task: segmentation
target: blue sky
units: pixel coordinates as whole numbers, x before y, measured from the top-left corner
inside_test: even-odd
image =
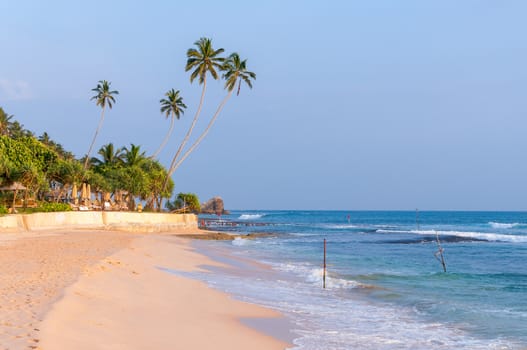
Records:
[[[202,200],[220,194],[230,209],[382,209],[527,210],[527,80],[526,1],[388,1],[210,1],[180,3],[173,1],[82,1],[0,1],[0,40],[2,51],[0,70],[0,106],[39,136],[44,131],[79,156],[86,152],[100,116],[100,109],[89,99],[98,80],[107,79],[120,93],[115,107],[109,111],[95,148],[112,141],[116,145],[140,144],[149,154],[157,149],[170,123],[159,113],[159,100],[169,88],[180,89],[188,108],[159,160],[167,165],[194,115],[201,90],[197,83],[191,85],[184,69],[187,51],[199,37],[211,37],[215,47],[238,52],[257,75],[253,90],[243,89],[240,96],[231,98],[208,137],[174,175],[177,192],[196,192]],[[225,93],[220,82],[209,83],[206,104],[198,127],[202,128]]]

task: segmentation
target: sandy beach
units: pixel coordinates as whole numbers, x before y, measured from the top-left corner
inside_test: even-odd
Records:
[[[189,240],[169,235],[151,234],[145,235],[106,231],[77,230],[16,234],[1,234],[0,242],[0,349],[39,349],[44,350],[85,349],[284,349],[290,345],[249,327],[240,320],[247,318],[280,318],[279,313],[258,306],[234,300],[228,295],[212,289],[201,282],[167,273],[163,268],[179,271],[198,271],[202,265],[221,265],[192,250]]]

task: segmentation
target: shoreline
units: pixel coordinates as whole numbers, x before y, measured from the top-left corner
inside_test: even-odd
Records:
[[[275,311],[233,299],[229,294],[218,291],[197,280],[166,273],[162,268],[185,272],[204,271],[200,266],[225,266],[220,262],[216,262],[196,251],[189,239],[177,237],[177,232],[162,234],[145,234],[87,230],[51,231],[46,230],[35,233],[0,235],[0,259],[11,262],[10,267],[16,265],[12,252],[36,247],[27,258],[18,273],[31,282],[27,294],[19,291],[27,288],[28,282],[19,281],[20,285],[3,276],[3,290],[18,290],[10,295],[2,290],[4,297],[15,301],[9,311],[3,305],[1,310],[3,321],[0,325],[0,347],[16,349],[115,349],[173,348],[177,346],[182,348],[255,349],[284,349],[292,345],[268,334],[274,327],[284,327],[280,314]],[[71,253],[71,259],[61,259],[64,251]],[[43,290],[48,291],[45,297],[39,297]],[[60,255],[53,249],[60,247]],[[190,230],[181,230],[186,235]],[[258,326],[265,323],[272,326]],[[50,279],[49,274],[56,276]]]

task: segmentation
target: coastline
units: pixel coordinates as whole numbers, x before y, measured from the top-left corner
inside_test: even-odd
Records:
[[[147,234],[84,230],[61,231],[42,231],[37,234],[6,234],[5,239],[0,238],[1,259],[9,263],[3,269],[20,265],[15,271],[23,277],[15,282],[3,273],[2,294],[6,300],[2,304],[3,322],[0,326],[0,346],[12,349],[133,349],[156,348],[284,349],[291,345],[250,327],[259,323],[245,320],[279,320],[281,314],[268,309],[232,299],[228,294],[211,289],[203,282],[167,273],[164,269],[186,272],[204,271],[199,267],[203,265],[219,267],[223,264],[211,260],[193,249],[189,240],[169,234]],[[19,258],[17,264],[13,253],[27,251],[26,256]]]

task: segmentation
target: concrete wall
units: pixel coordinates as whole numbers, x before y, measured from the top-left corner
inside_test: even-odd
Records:
[[[18,232],[23,231],[26,229],[23,221],[23,217],[20,215],[6,215],[4,216],[0,216],[0,232]]]
[[[26,214],[22,215],[26,228],[31,231],[64,227],[65,228],[93,228],[102,229],[104,226],[101,213],[93,211],[85,211],[83,212],[80,211],[76,212],[63,212],[41,213]]]
[[[178,229],[197,229],[197,216],[193,214],[174,214],[152,213],[115,212],[108,211],[103,213],[102,211],[103,221],[106,226],[106,229],[113,230],[133,232],[167,232]]]
[[[28,230],[33,231],[62,228],[80,228],[113,230],[133,232],[167,232],[178,229],[197,229],[197,216],[193,214],[137,213],[131,212],[89,211],[81,212],[61,212],[7,215],[0,217],[0,232],[19,232]]]

